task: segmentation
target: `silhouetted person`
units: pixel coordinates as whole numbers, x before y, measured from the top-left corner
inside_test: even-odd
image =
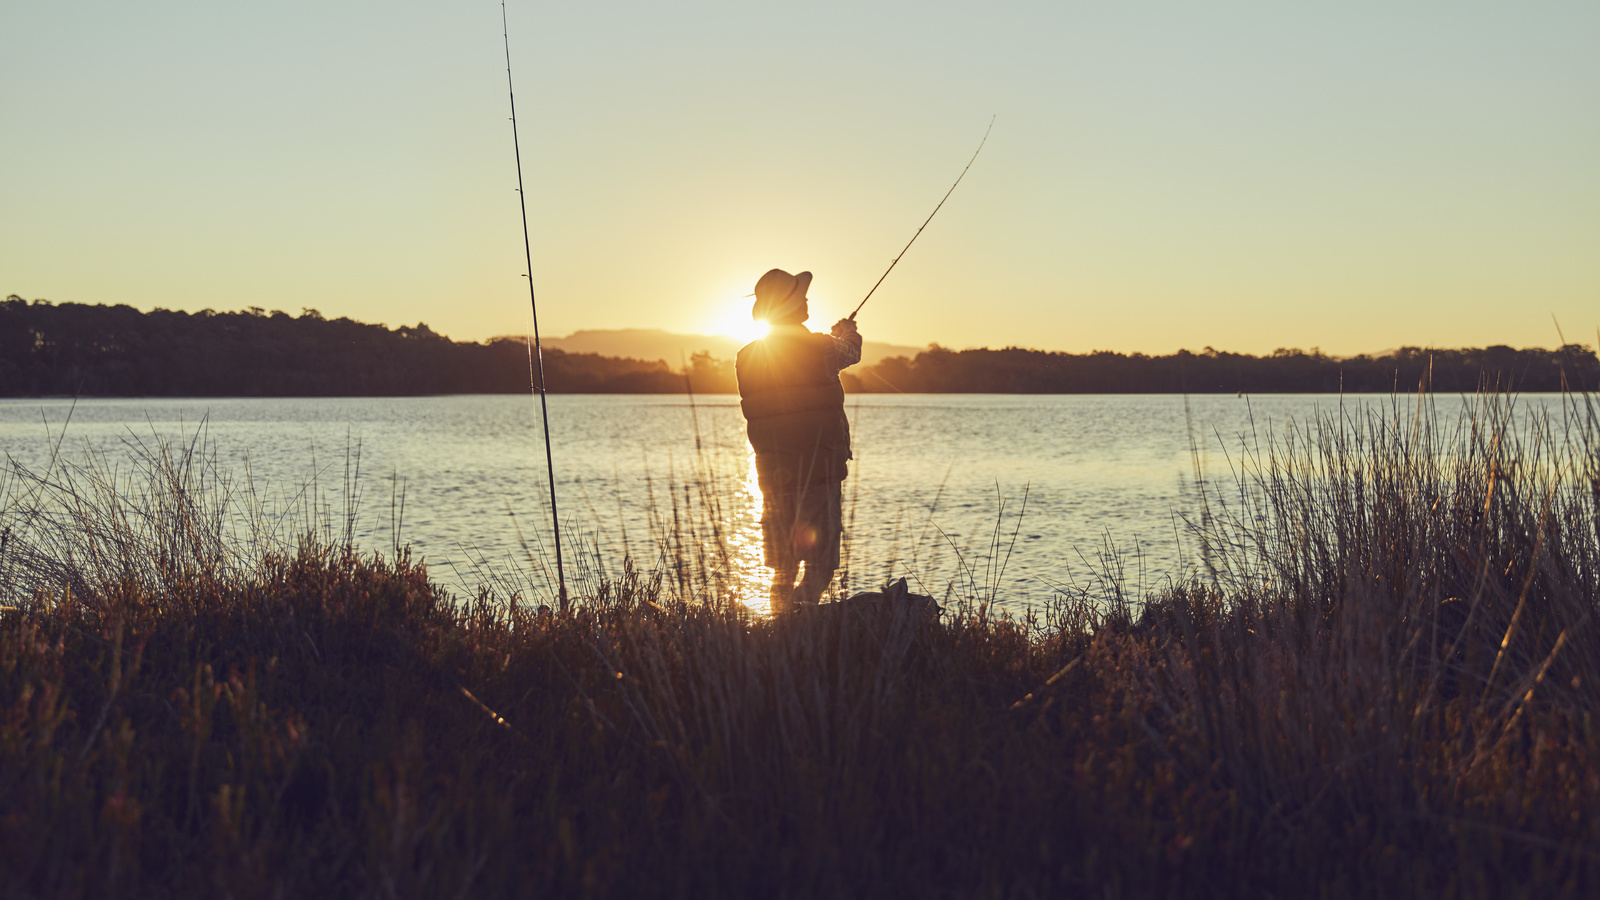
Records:
[[[758,479],[763,498],[762,522],[765,565],[773,570],[771,594],[773,612],[785,612],[797,603],[816,604],[838,568],[841,533],[841,483],[852,455],[839,371],[860,361],[862,341],[854,322],[846,318],[833,326],[832,335],[811,332],[803,326],[809,315],[806,293],[813,276],[808,271],[793,275],[775,268],[761,277],[756,286],[752,317],[770,323],[769,335],[744,346],[737,355],[736,373],[749,439],[755,452]],[[804,578],[797,587],[795,581],[801,562],[805,563]]]

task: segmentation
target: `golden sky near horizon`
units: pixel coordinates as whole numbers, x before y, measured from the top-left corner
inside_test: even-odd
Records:
[[[550,336],[607,327],[729,332],[747,320],[747,293],[766,268],[811,269],[814,328],[849,312],[960,173],[993,114],[994,133],[970,174],[860,316],[865,336],[898,344],[1160,352],[1207,346],[1256,354],[1289,345],[1347,354],[1410,346],[1555,345],[1557,318],[1569,340],[1594,344],[1600,315],[1600,3],[1527,3],[831,2],[804,4],[700,2],[508,5],[541,331]],[[184,309],[303,309],[392,325],[423,322],[459,340],[526,331],[528,311],[498,3],[89,3],[9,5],[0,15],[8,51],[0,61],[0,295]]]

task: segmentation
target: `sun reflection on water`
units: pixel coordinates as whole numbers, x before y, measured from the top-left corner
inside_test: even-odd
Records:
[[[762,617],[772,614],[769,591],[770,574],[763,564],[763,545],[760,521],[763,498],[757,475],[753,450],[747,450],[744,462],[744,478],[738,496],[737,510],[727,531],[728,537],[732,587],[738,600],[749,609]]]

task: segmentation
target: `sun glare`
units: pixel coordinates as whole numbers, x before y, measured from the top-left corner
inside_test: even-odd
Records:
[[[722,324],[719,332],[746,342],[758,339],[765,336],[769,327],[767,322],[753,320],[749,317],[748,312],[741,311],[739,315],[728,317]]]

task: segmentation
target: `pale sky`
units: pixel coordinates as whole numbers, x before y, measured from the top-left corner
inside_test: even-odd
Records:
[[[723,331],[748,319],[747,292],[767,267],[813,271],[813,327],[825,326],[858,302],[956,177],[994,115],[993,136],[964,182],[860,316],[867,337],[901,344],[1165,352],[1206,347],[1256,353],[1293,345],[1342,355],[1401,346],[1555,345],[1554,315],[1572,341],[1595,343],[1600,294],[1600,2],[1576,2],[849,2],[513,3],[508,6],[541,332],[612,328]],[[6,3],[0,13],[0,295],[192,310],[260,307],[430,327],[460,340],[527,331],[528,309],[498,2],[106,2],[75,3]]]

